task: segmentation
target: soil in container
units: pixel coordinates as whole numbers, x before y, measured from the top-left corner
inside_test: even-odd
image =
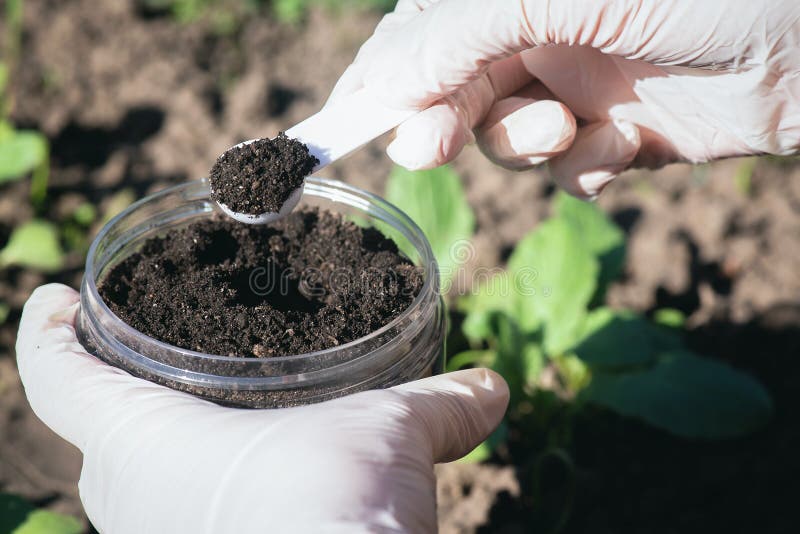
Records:
[[[165,235],[147,239],[137,251],[112,267],[99,283],[100,295],[116,315],[142,333],[176,346],[210,354],[237,357],[265,357],[300,354],[348,343],[381,328],[408,308],[424,283],[421,270],[399,254],[395,243],[372,228],[362,228],[332,212],[306,208],[276,222],[261,226],[240,224],[220,215],[179,228]]]
[[[227,206],[232,211],[245,214],[278,213],[288,198],[297,190],[319,161],[311,155],[305,144],[279,133],[274,139],[259,139],[249,144],[235,147],[222,154],[214,164],[209,174],[212,191],[212,199]]]

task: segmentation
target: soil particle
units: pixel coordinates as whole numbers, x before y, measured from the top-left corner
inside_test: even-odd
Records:
[[[294,191],[298,189],[319,161],[310,154],[306,145],[296,140],[291,139],[281,132],[275,139],[260,139],[246,145],[232,148],[221,155],[210,170],[210,180],[212,191],[212,199],[239,213],[256,215],[264,213],[277,213]]]
[[[395,244],[373,229],[364,229],[331,212],[308,209],[292,213],[284,219],[265,226],[242,225],[221,217],[200,221],[146,241],[140,250],[113,267],[99,286],[100,294],[115,314],[142,333],[180,347],[220,355],[266,357],[307,353],[347,343],[381,328],[409,306],[423,285],[422,272],[399,254]]]

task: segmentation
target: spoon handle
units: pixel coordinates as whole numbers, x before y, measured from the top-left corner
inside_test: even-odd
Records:
[[[311,172],[316,172],[336,160],[346,155],[397,126],[418,112],[417,110],[405,110],[390,108],[380,103],[377,99],[364,89],[360,89],[302,121],[285,132],[288,137],[297,139],[306,144],[310,152],[320,161]]]

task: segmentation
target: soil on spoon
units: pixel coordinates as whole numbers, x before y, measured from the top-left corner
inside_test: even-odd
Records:
[[[232,148],[221,155],[212,167],[209,177],[212,190],[211,198],[238,213],[256,215],[264,213],[278,213],[285,202],[311,172],[319,160],[310,154],[307,146],[299,141],[289,138],[282,132],[274,139],[260,139],[246,145]]]
[[[239,224],[222,216],[200,221],[146,241],[140,250],[113,267],[98,286],[102,297],[116,315],[142,333],[177,346],[216,355],[268,357],[306,353],[347,343],[381,328],[409,307],[424,282],[421,271],[398,253],[395,243],[373,229],[364,229],[329,211],[307,209],[296,211],[280,221],[261,226]]]

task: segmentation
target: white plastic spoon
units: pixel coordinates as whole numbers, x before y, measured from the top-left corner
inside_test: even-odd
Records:
[[[312,169],[312,173],[316,172],[397,126],[418,112],[414,110],[400,110],[383,106],[374,96],[362,89],[323,109],[286,131],[287,137],[299,140],[307,146],[311,155],[315,156],[320,162]],[[283,218],[291,212],[301,199],[303,186],[301,185],[287,199],[278,212],[268,212],[260,214],[244,214],[233,211],[219,201],[218,204],[225,213],[238,221],[249,224],[264,224]],[[228,150],[246,145],[256,140],[248,140],[237,145]]]

